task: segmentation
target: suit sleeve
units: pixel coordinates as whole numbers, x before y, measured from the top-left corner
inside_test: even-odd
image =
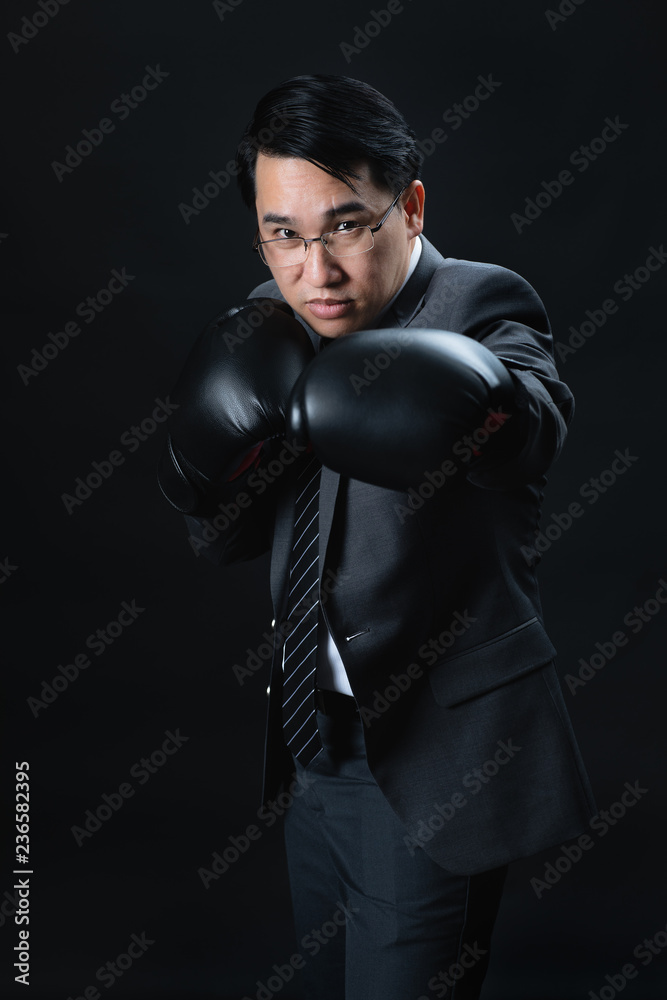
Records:
[[[574,410],[574,399],[567,385],[559,379],[554,360],[552,333],[543,303],[529,283],[512,271],[491,265],[478,265],[476,280],[455,301],[452,315],[453,329],[476,339],[495,354],[506,366],[514,383],[516,395],[511,413],[500,433],[492,436],[468,471],[468,479],[478,486],[491,489],[511,489],[541,478],[561,451]]]

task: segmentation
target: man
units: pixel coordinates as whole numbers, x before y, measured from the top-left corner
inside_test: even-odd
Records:
[[[488,961],[489,943],[508,863],[581,833],[595,809],[553,665],[554,650],[543,627],[533,556],[545,472],[562,447],[574,400],[554,368],[551,333],[541,300],[523,279],[502,267],[443,258],[423,236],[424,196],[416,138],[394,106],[373,88],[347,77],[303,76],[287,81],[261,99],[238,150],[239,180],[244,201],[258,213],[254,248],[273,275],[251,293],[251,302],[230,310],[203,331],[174,392],[178,404],[159,474],[163,493],[187,518],[192,540],[220,565],[251,558],[270,548],[275,633],[266,749],[265,798],[291,786],[295,795],[285,825],[290,880],[307,997],[319,1000],[414,1000],[439,996],[478,998]],[[206,521],[221,511],[231,514],[214,545]],[[313,930],[335,927],[317,947],[309,947]]]

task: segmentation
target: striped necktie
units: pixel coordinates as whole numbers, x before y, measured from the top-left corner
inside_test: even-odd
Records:
[[[317,727],[314,695],[317,647],[317,623],[319,608],[318,592],[319,584],[318,559],[319,536],[318,517],[321,464],[314,455],[305,455],[305,465],[297,479],[297,497],[295,507],[295,523],[290,576],[287,620],[296,625],[287,637],[284,647],[283,698],[283,731],[286,745],[304,767],[319,753],[322,747]]]

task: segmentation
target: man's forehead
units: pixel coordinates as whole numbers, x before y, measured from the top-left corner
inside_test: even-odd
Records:
[[[343,215],[353,215],[369,210],[370,206],[356,199],[342,203],[334,202],[328,207],[321,209],[318,214],[324,219],[334,219]],[[284,212],[268,209],[262,214],[261,221],[268,223],[286,224],[298,221],[299,214],[285,214]]]
[[[302,158],[268,156],[260,153],[257,158],[256,177],[256,200],[264,221],[276,221],[281,222],[291,220],[302,211],[328,218],[347,213],[352,214],[375,209],[377,201],[383,197],[384,191],[372,181],[370,167],[364,163],[355,164],[353,168],[358,177],[349,178],[354,190],[342,180],[333,176],[320,166]]]

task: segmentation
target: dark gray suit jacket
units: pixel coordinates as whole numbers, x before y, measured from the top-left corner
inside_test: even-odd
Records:
[[[406,492],[376,487],[323,468],[320,501],[320,572],[326,596],[321,605],[363,715],[369,768],[412,839],[440,865],[455,873],[472,874],[521,858],[579,834],[596,810],[553,664],[555,652],[543,625],[534,560],[521,553],[534,545],[546,471],[562,447],[573,406],[572,394],[556,373],[549,325],[542,303],[530,285],[515,273],[493,265],[444,258],[422,237],[423,251],[415,271],[379,327],[451,330],[479,340],[505,363],[517,388],[516,409],[502,432],[442,485],[423,488],[422,505]],[[226,565],[271,549],[271,587],[276,623],[266,750],[265,799],[275,794],[291,767],[282,743],[280,697],[282,648],[293,518],[295,463],[285,469],[206,553],[215,561]],[[251,295],[283,298],[271,280],[255,288]],[[200,533],[203,521],[188,517],[191,534]],[[228,496],[244,488],[241,476]],[[307,326],[314,345],[320,340]]]

